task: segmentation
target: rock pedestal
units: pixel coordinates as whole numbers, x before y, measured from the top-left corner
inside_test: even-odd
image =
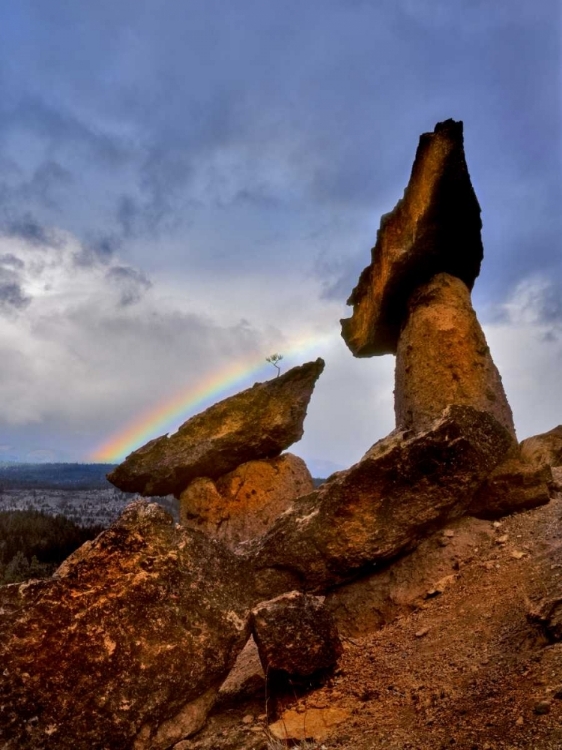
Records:
[[[314,491],[313,481],[304,461],[295,455],[287,453],[275,458],[252,461],[244,464],[214,482],[207,478],[195,479],[180,496],[180,522],[184,525],[199,529],[233,547],[240,543],[264,534],[296,498]]]
[[[406,321],[400,335],[397,349],[395,379],[395,411],[397,428],[418,430],[427,428],[449,404],[463,404],[491,414],[515,437],[512,413],[504,391],[500,375],[492,359],[482,330],[472,307],[469,290],[462,280],[442,272],[417,289],[410,297]]]

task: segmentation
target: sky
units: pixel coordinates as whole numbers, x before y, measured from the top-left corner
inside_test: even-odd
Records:
[[[381,215],[393,208],[406,187],[419,136],[446,118],[463,119],[468,167],[482,210],[485,258],[472,298],[504,382],[520,439],[562,423],[562,200],[561,2],[554,0],[354,0],[191,0],[96,0],[21,0],[0,8],[0,461],[91,461],[115,438],[172,402],[177,407],[155,435],[175,430],[193,411],[254,382],[276,376],[264,359],[275,351],[284,354],[283,369],[322,356],[327,364],[311,400],[302,441],[293,448],[318,476],[350,465],[393,428],[393,356],[354,360],[340,337],[339,319],[351,314],[345,303],[370,255]],[[208,383],[218,384],[205,402],[193,398]]]

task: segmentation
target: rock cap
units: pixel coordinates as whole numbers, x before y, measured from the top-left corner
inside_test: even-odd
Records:
[[[400,329],[406,315],[407,301],[413,290],[441,271],[458,277],[471,289],[479,272],[483,254],[481,231],[480,207],[472,186],[465,159],[462,122],[449,119],[436,125],[433,133],[421,134],[409,182],[403,197],[392,211],[382,217],[370,265],[364,269],[347,303],[353,306],[353,316],[342,320],[342,335],[352,353],[358,357],[395,353]]]

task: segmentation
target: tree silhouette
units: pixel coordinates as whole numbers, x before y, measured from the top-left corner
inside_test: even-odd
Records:
[[[266,358],[266,361],[274,366],[277,370],[277,377],[279,377],[281,371],[279,366],[278,363],[283,359],[283,355],[276,353],[275,353]]]

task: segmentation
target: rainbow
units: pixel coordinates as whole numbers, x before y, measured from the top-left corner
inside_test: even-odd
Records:
[[[126,427],[110,437],[88,457],[92,462],[113,463],[121,462],[127,455],[153,438],[172,431],[204,405],[208,406],[235,391],[249,379],[261,375],[271,374],[271,366],[265,362],[265,357],[261,354],[228,364],[208,375],[148,410],[129,423]],[[287,365],[297,356],[306,357],[312,354],[316,357],[323,346],[334,338],[333,334],[302,338],[283,348],[283,365]]]

